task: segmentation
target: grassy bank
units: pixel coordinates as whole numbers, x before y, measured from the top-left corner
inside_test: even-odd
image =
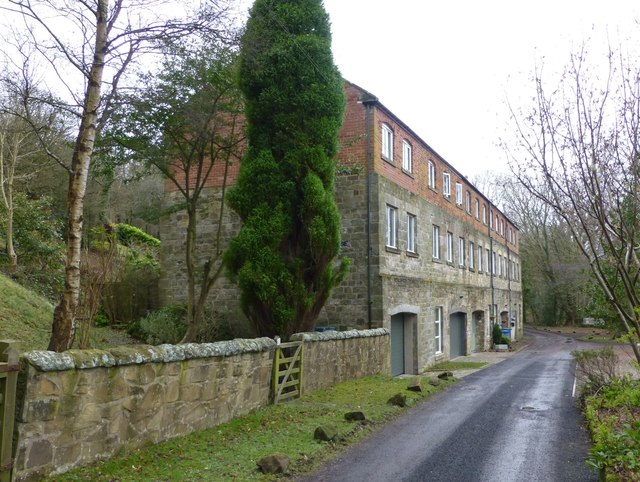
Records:
[[[255,462],[264,456],[275,453],[284,453],[290,458],[291,464],[285,477],[294,476],[311,470],[320,463],[339,453],[344,447],[354,443],[406,409],[387,404],[388,399],[398,393],[406,394],[408,407],[441,390],[452,382],[443,382],[436,388],[424,380],[422,393],[406,390],[412,380],[381,377],[364,378],[343,383],[329,389],[317,391],[298,400],[257,410],[248,415],[211,429],[143,448],[132,453],[69,472],[54,480],[77,481],[189,481],[193,480],[224,481],[276,480],[279,476],[268,476],[259,472]],[[338,435],[334,442],[319,442],[313,439],[314,430],[321,425],[335,426]],[[346,422],[343,414],[356,410],[363,411],[367,418],[366,422]]]

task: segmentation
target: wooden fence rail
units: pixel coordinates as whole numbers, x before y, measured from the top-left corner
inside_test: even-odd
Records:
[[[303,341],[295,342],[281,343],[276,348],[274,359],[273,378],[273,403],[276,404],[280,401],[302,396],[302,390],[303,349]]]
[[[13,466],[12,448],[15,413],[17,376],[20,366],[18,360],[18,355],[17,351],[10,341],[0,341],[0,428],[1,432],[0,445],[0,482],[9,482],[11,479],[11,474]]]

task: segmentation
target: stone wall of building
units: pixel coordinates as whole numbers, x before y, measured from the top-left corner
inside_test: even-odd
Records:
[[[269,403],[275,341],[267,338],[198,344],[118,347],[108,350],[72,350],[63,353],[31,352],[24,355],[19,380],[19,397],[16,424],[16,453],[13,476],[15,481],[36,480],[46,475],[63,473],[74,467],[111,457],[117,453],[215,426]],[[389,373],[389,338],[387,329],[334,333],[297,335],[306,340],[303,377],[306,393],[344,381],[368,375]]]

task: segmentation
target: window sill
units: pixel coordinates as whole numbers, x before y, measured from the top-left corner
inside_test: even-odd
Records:
[[[407,257],[415,258],[419,258],[419,254],[416,252],[411,251],[407,251],[406,253]]]
[[[432,262],[440,264],[442,264],[442,260],[439,258],[432,257]]]
[[[415,179],[413,172],[405,170],[403,167],[402,169],[401,169],[403,173],[413,179]]]
[[[393,166],[395,166],[395,165],[392,159],[390,159],[383,155],[382,157],[381,155],[381,159],[387,163]]]
[[[398,248],[390,246],[385,246],[385,251],[388,252],[396,254],[400,254],[402,252]]]
[[[436,188],[432,186],[428,186],[429,190],[430,190],[435,193],[438,194],[438,190]]]

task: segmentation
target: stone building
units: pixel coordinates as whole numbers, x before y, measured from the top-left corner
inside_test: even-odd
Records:
[[[512,337],[522,336],[522,301],[517,227],[479,191],[374,96],[346,80],[345,87],[347,102],[336,169],[336,196],[342,219],[342,254],[353,260],[349,276],[333,293],[320,318],[318,325],[339,329],[387,327],[391,330],[392,374],[418,373],[439,361],[490,348],[492,323],[499,322],[505,328],[512,327]],[[165,303],[184,299],[184,276],[181,269],[182,213],[176,213],[162,224],[163,258],[164,271],[161,282],[161,295]],[[237,291],[228,281],[222,280],[211,296],[212,304],[221,315],[241,319]],[[206,249],[206,235],[211,236],[216,222],[215,208],[202,215],[208,218],[202,246]],[[237,228],[237,220],[229,213],[224,227],[227,237]],[[219,202],[219,191],[213,182],[210,194],[214,204]],[[167,201],[175,202],[175,193],[167,192]]]

